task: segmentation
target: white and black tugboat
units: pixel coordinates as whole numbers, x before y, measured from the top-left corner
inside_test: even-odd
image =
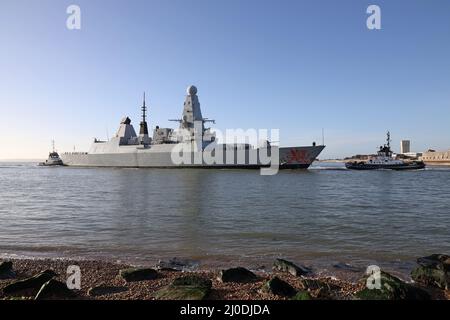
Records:
[[[376,156],[369,157],[368,161],[357,161],[347,162],[345,165],[347,169],[360,170],[374,170],[378,169],[397,170],[416,170],[425,168],[425,165],[423,161],[406,161],[395,159],[391,150],[390,143],[390,132],[387,132],[387,144],[381,146]]]
[[[49,155],[48,159],[44,162],[39,163],[39,166],[59,166],[63,165],[63,162],[58,153],[56,152],[55,147],[54,141],[52,141],[52,152],[49,153]]]

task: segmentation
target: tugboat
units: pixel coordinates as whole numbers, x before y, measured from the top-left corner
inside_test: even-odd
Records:
[[[387,142],[384,146],[380,146],[377,156],[371,157],[366,161],[359,161],[347,162],[345,165],[347,169],[360,170],[374,170],[378,169],[399,170],[416,170],[425,168],[425,163],[422,161],[404,161],[393,158],[393,153],[390,146],[391,139],[390,138],[390,132],[387,132]]]
[[[59,156],[59,155],[55,150],[55,144],[53,139],[52,141],[52,152],[49,153],[49,155],[48,159],[44,162],[39,163],[39,166],[59,166],[63,165],[63,162]]]

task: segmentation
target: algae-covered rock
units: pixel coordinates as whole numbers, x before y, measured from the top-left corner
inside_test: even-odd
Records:
[[[156,292],[155,296],[157,299],[168,300],[202,300],[206,298],[210,292],[212,285],[211,280],[203,278],[199,276],[193,275],[188,275],[190,276],[180,277],[175,279],[170,285],[163,288]]]
[[[334,294],[334,292],[340,290],[340,287],[331,283],[322,280],[316,279],[311,279],[305,278],[300,281],[300,283],[303,289],[309,292],[311,296],[315,298],[328,299],[332,298]]]
[[[402,281],[396,277],[389,274],[389,273],[381,271],[380,276],[380,289],[373,288],[373,289],[366,288],[356,293],[356,297],[360,299],[367,300],[429,300],[430,298],[429,294],[422,289],[413,286]],[[367,281],[367,276],[361,280],[363,281]]]
[[[310,269],[303,266],[299,266],[295,264],[292,262],[282,259],[276,259],[274,262],[273,266],[273,270],[277,271],[290,273],[291,275],[296,276],[304,276],[312,272],[311,271]]]
[[[23,280],[19,280],[12,283],[6,286],[2,291],[6,294],[13,294],[20,291],[24,290],[37,289],[41,288],[43,284],[50,280],[57,275],[54,271],[50,270],[46,270],[34,276]]]
[[[192,286],[203,287],[207,287],[211,288],[212,284],[211,280],[195,275],[186,275],[188,276],[179,277],[173,280],[172,285],[177,286]]]
[[[424,285],[435,286],[439,288],[448,290],[450,287],[450,256],[441,254],[434,254],[429,256],[417,259],[418,266],[411,272],[411,276],[413,280]]]
[[[291,299],[292,300],[312,300],[312,297],[309,292],[304,290],[301,290],[295,294]]]
[[[88,295],[93,297],[100,296],[115,294],[123,292],[128,291],[128,288],[124,287],[116,287],[112,286],[100,285],[101,286],[97,286],[89,288],[87,292]]]

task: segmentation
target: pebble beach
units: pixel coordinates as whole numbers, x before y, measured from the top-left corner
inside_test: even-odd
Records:
[[[160,268],[154,267],[156,277],[139,281],[126,281],[121,275],[121,271],[137,267],[124,264],[102,261],[75,261],[63,259],[13,259],[7,261],[12,263],[12,270],[10,276],[0,278],[0,299],[34,299],[40,288],[34,288],[20,291],[13,294],[5,294],[4,288],[15,282],[32,277],[46,270],[53,270],[56,274],[54,279],[66,284],[67,276],[67,268],[71,265],[79,266],[81,271],[81,288],[73,291],[73,296],[56,296],[51,299],[140,300],[153,300],[158,299],[158,292],[169,286],[179,277],[194,276],[211,282],[210,289],[204,297],[207,300],[281,300],[292,299],[292,297],[277,293],[267,289],[267,283],[275,277],[298,292],[307,292],[308,299],[357,300],[355,295],[365,287],[364,281],[350,282],[331,277],[319,276],[295,276],[288,272],[280,272],[275,270],[268,272],[253,272],[256,276],[254,280],[247,282],[225,282],[220,279],[220,270],[179,271],[171,268]],[[449,291],[436,288],[424,287],[432,299],[450,299]],[[313,283],[320,283],[320,286],[310,287],[308,280],[318,280]],[[0,264],[5,261],[0,260]]]

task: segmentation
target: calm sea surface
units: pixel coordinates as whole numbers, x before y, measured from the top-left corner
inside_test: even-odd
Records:
[[[201,266],[235,265],[240,264],[248,267],[269,266],[274,257],[282,257],[323,270],[333,270],[333,265],[341,262],[363,267],[373,263],[405,273],[413,266],[417,257],[434,253],[450,253],[450,169],[436,168],[421,171],[401,172],[382,171],[370,172],[347,171],[339,164],[319,164],[306,171],[284,171],[275,176],[260,176],[258,170],[114,169],[84,169],[62,167],[52,168],[38,167],[33,163],[0,163],[0,255],[12,257],[68,257],[116,260],[134,263],[151,263],[176,257],[193,261]]]

